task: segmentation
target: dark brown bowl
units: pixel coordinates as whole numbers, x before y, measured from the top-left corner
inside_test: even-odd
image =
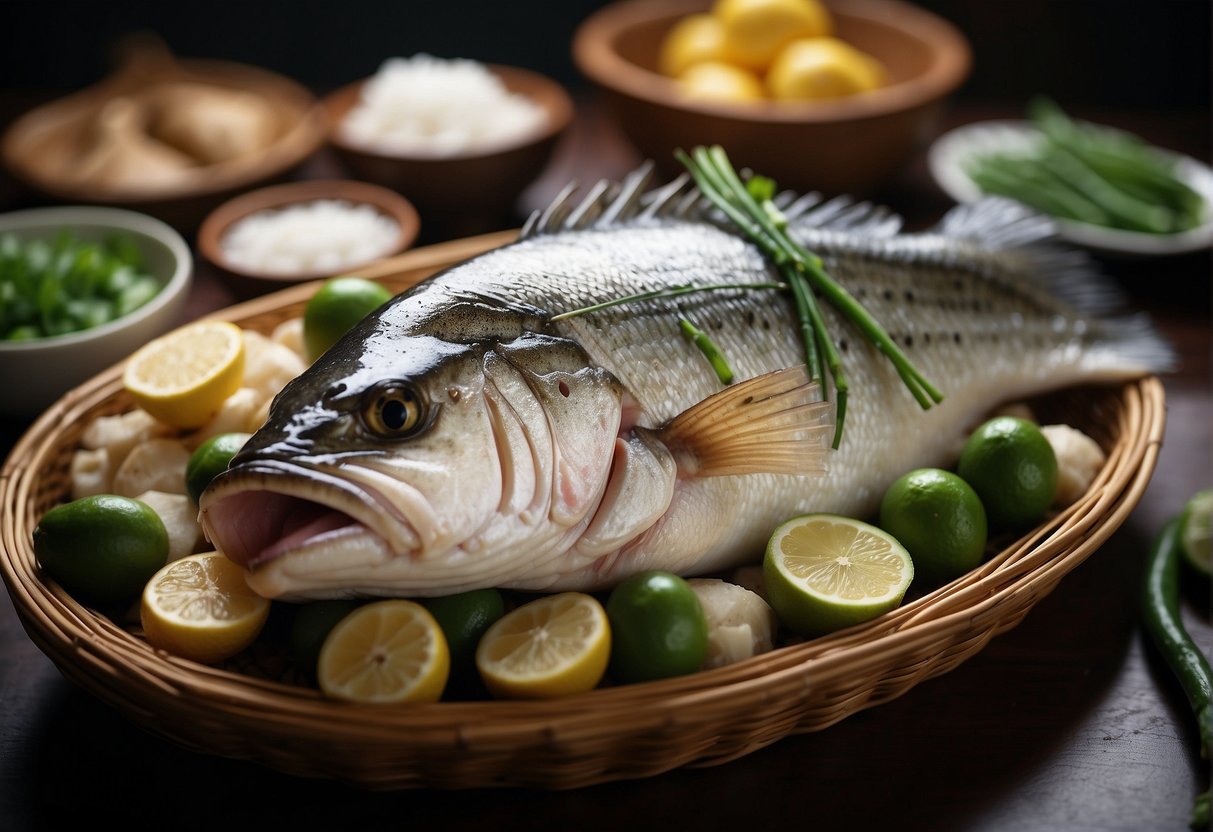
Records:
[[[238,297],[248,298],[300,283],[335,276],[327,271],[303,271],[287,274],[259,272],[232,264],[226,259],[221,242],[224,235],[233,224],[255,212],[323,199],[332,199],[370,205],[394,220],[400,230],[394,245],[382,256],[387,257],[403,252],[416,240],[420,227],[419,214],[409,201],[394,191],[365,182],[345,180],[318,180],[266,187],[235,198],[221,205],[204,220],[198,232],[197,245],[199,253],[217,269],[220,275]],[[349,264],[341,270],[347,272],[369,264],[365,262]]]
[[[549,160],[559,137],[567,130],[573,115],[573,102],[562,86],[541,74],[514,67],[488,64],[488,69],[498,76],[509,91],[526,96],[544,109],[548,116],[543,126],[528,137],[481,152],[463,155],[394,155],[350,142],[338,130],[345,116],[358,103],[365,80],[347,85],[322,99],[330,123],[329,142],[341,159],[357,177],[395,189],[415,203],[428,225],[431,219],[444,223],[472,227],[478,219],[495,221],[508,215],[522,191],[538,177]]]
[[[686,99],[676,81],[658,72],[658,53],[665,34],[680,17],[709,9],[709,0],[625,0],[606,6],[585,20],[574,35],[573,55],[578,68],[604,92],[615,121],[639,151],[668,173],[678,170],[673,150],[720,143],[737,166],[746,166],[775,179],[780,186],[806,191],[864,194],[887,182],[937,131],[937,120],[948,96],[966,79],[972,56],[966,38],[948,22],[916,6],[894,0],[846,0],[828,4],[837,36],[882,61],[888,73],[888,85],[872,92],[821,102],[756,102],[752,104],[709,103]]]
[[[287,77],[254,66],[217,60],[175,59],[159,44],[143,45],[127,58],[126,64],[113,75],[88,88],[32,110],[9,126],[0,142],[0,158],[15,177],[34,190],[56,201],[121,207],[150,214],[182,229],[193,230],[207,213],[228,198],[257,185],[280,180],[323,146],[327,127],[323,110],[311,92]],[[198,167],[186,180],[162,187],[133,188],[77,183],[65,174],[80,156],[83,138],[93,117],[110,101],[163,82],[203,83],[259,95],[280,127],[273,142],[250,156]]]

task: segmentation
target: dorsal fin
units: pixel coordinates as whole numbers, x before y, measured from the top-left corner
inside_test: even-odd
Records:
[[[691,221],[703,221],[726,227],[731,225],[721,212],[706,199],[685,173],[658,187],[649,188],[655,167],[651,161],[647,161],[618,182],[600,180],[578,201],[574,200],[576,185],[570,185],[561,191],[547,208],[533,213],[523,227],[521,238],[593,228],[603,228],[637,219],[643,220],[670,217]],[[903,220],[886,208],[869,202],[857,202],[846,196],[826,200],[817,192],[801,195],[791,191],[782,191],[775,197],[775,203],[784,213],[793,228],[812,228],[860,234],[869,237],[891,237],[900,231]]]

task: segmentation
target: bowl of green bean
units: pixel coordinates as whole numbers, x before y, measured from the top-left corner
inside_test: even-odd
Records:
[[[35,416],[69,390],[126,357],[145,342],[178,324],[193,276],[193,259],[188,245],[178,232],[154,217],[123,209],[69,206],[15,211],[0,215],[0,391],[0,415],[24,419]]]
[[[1054,219],[1061,237],[1093,250],[1112,255],[1154,256],[1194,252],[1213,246],[1213,170],[1198,160],[1152,145],[1129,132],[1072,118],[1047,98],[1031,101],[1026,121],[985,121],[960,127],[938,138],[928,153],[928,165],[938,185],[957,201],[969,202],[991,194],[1015,199]]]

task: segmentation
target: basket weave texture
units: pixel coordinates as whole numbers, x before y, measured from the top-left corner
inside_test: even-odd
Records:
[[[872,622],[722,668],[665,681],[615,687],[550,702],[455,702],[403,707],[369,707],[327,701],[316,690],[223,668],[203,666],[155,650],[136,634],[75,601],[38,569],[30,535],[42,514],[69,494],[69,461],[89,420],[133,408],[121,385],[121,367],[114,367],[63,397],[24,436],[0,471],[0,570],[27,633],[64,674],[144,728],[188,748],[225,757],[253,760],[293,775],[336,779],[375,789],[513,786],[558,789],[653,775],[681,766],[709,766],[738,758],[794,733],[819,731],[861,710],[899,697],[921,681],[949,671],[979,651],[991,638],[1017,625],[1029,610],[1117,529],[1137,503],[1154,469],[1166,422],[1162,383],[1153,377],[1122,385],[1066,391],[1034,402],[1042,418],[1070,423],[1094,437],[1108,451],[1108,461],[1085,495],[1066,510],[996,554],[977,570]],[[508,241],[507,232],[407,252],[367,274],[399,291],[443,267]],[[216,315],[266,333],[281,321],[300,315],[315,283],[250,301]]]

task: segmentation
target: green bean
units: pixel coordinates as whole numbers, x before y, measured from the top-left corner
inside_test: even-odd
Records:
[[[1006,156],[989,156],[975,157],[965,172],[982,191],[1009,197],[1052,216],[1098,225],[1109,225],[1112,219],[1102,208],[1047,172],[1036,167],[1033,161]]]
[[[1131,133],[1072,119],[1050,100],[1038,97],[1029,103],[1028,114],[1044,140],[1029,153],[1016,154],[987,154],[969,163],[966,172],[982,191],[1008,196],[1056,217],[1143,233],[1166,234],[1188,230],[1206,221],[1209,209],[1204,197],[1179,179],[1173,159]]]
[[[1180,519],[1177,515],[1169,520],[1154,541],[1148,560],[1142,599],[1142,617],[1144,628],[1181,686],[1196,717],[1202,758],[1208,759],[1213,731],[1213,673],[1207,660],[1184,626],[1179,610]],[[1196,801],[1193,822],[1207,827],[1209,802],[1207,791]]]

